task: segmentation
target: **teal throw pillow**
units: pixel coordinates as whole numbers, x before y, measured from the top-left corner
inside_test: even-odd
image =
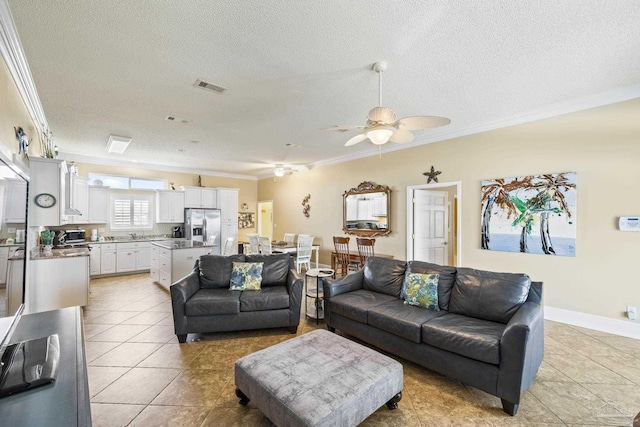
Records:
[[[230,288],[232,290],[238,290],[242,291],[247,290],[259,290],[261,289],[263,262],[248,263],[242,262],[233,262],[233,266],[231,275]]]
[[[420,307],[430,309],[434,311],[440,311],[438,301],[438,286],[439,274],[434,274],[407,273],[403,285],[403,293],[405,301],[405,304],[415,305]]]

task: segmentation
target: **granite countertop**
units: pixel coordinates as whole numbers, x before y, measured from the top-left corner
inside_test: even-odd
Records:
[[[40,252],[30,258],[30,260],[45,260],[65,258],[76,257],[89,257],[90,253],[88,248],[70,248],[68,249],[52,249],[52,256],[45,256]]]
[[[202,242],[186,240],[182,240],[168,241],[162,241],[152,242],[153,245],[163,248],[171,250],[180,249],[186,249],[208,247],[216,247],[219,245],[213,244],[206,244]]]
[[[98,244],[121,243],[125,243],[148,242],[169,241],[174,242],[172,241],[177,241],[184,240],[183,238],[177,239],[179,238],[163,237],[151,237],[137,238],[135,239],[131,238],[127,238],[125,235],[121,237],[113,238],[106,240],[97,241],[93,241],[87,240],[86,243],[89,244]]]

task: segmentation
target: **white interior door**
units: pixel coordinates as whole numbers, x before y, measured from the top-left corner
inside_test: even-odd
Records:
[[[257,231],[260,236],[268,237],[273,241],[273,201],[259,201],[258,206]]]
[[[415,189],[413,197],[413,260],[417,260],[429,262],[442,265],[449,265],[448,247],[448,243],[447,239],[449,227],[448,204],[448,193],[444,191],[423,190]]]

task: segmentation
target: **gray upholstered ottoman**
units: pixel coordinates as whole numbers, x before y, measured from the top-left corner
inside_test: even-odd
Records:
[[[235,364],[235,375],[236,393],[244,406],[251,400],[276,426],[355,426],[387,402],[388,409],[395,409],[400,398],[403,385],[403,369],[400,363],[371,349],[325,330],[316,330],[239,359]]]

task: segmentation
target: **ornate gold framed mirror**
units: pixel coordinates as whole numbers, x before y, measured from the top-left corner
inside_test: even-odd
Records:
[[[364,181],[358,187],[352,188],[343,194],[343,231],[348,234],[359,236],[370,237],[389,234],[391,232],[390,227],[390,203],[391,191],[388,186],[377,185],[371,182]]]

